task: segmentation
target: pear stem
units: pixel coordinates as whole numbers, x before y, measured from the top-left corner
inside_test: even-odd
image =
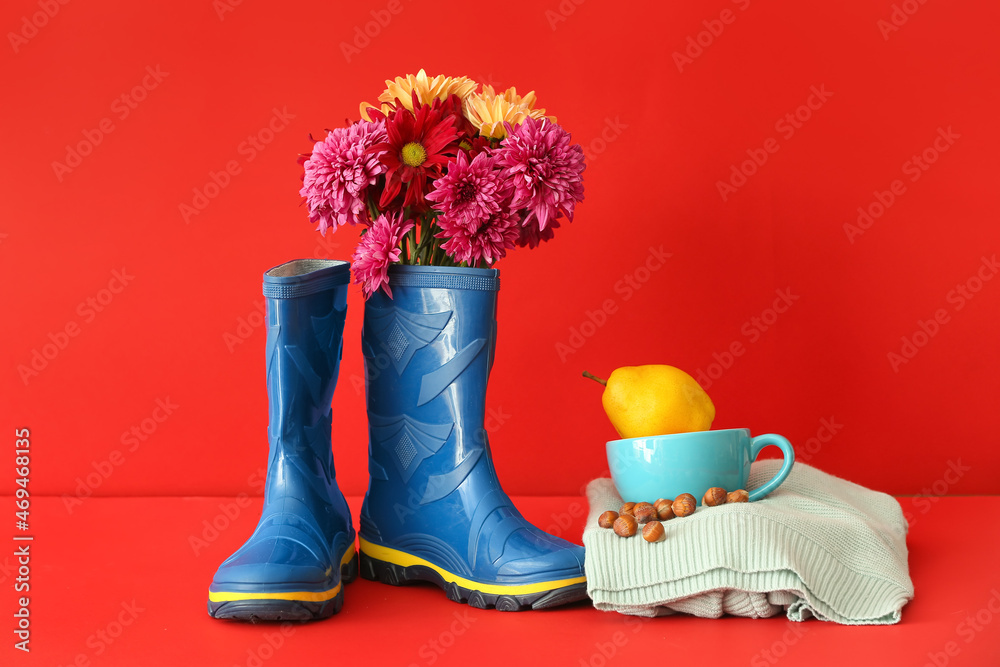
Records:
[[[585,370],[581,373],[585,377],[593,380],[605,386],[607,385],[607,381],[594,375],[589,372]]]

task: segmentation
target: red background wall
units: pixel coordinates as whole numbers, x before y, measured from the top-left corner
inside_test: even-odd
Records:
[[[998,47],[995,32],[1000,10],[990,3],[903,3],[912,15],[887,0],[817,3],[704,0],[639,6],[593,0],[489,3],[363,0],[350,3],[176,2],[167,9],[140,3],[12,0],[1,8],[4,153],[0,166],[0,263],[4,268],[2,431],[13,449],[14,427],[32,429],[34,494],[258,494],[266,455],[261,273],[296,256],[349,258],[357,237],[351,229],[322,239],[299,206],[297,154],[310,148],[308,135],[357,117],[358,102],[377,98],[385,79],[421,68],[537,92],[539,100],[587,149],[586,200],[552,243],[502,260],[500,341],[488,398],[496,417],[491,438],[497,467],[509,493],[571,494],[605,469],[604,441],[615,435],[600,406],[600,387],[579,377],[584,368],[601,376],[622,365],[669,363],[704,376],[719,413],[715,425],[784,433],[811,465],[891,493],[998,493],[1000,282],[983,262],[999,252],[997,188]],[[334,451],[343,488],[356,495],[366,488],[366,432],[359,337],[363,299],[352,287],[344,361],[335,400]],[[718,184],[754,154],[762,164],[723,199]],[[844,229],[879,197],[889,206],[859,236]],[[229,162],[235,173],[207,202],[194,199]],[[651,247],[671,254],[657,271],[643,272]],[[782,315],[767,311],[783,289],[796,298]],[[208,204],[186,221],[180,205]],[[926,172],[910,162],[930,147]],[[894,366],[888,354],[916,354]],[[83,142],[79,163],[66,153]],[[146,424],[142,441],[127,435]],[[646,282],[626,289],[625,276]]]

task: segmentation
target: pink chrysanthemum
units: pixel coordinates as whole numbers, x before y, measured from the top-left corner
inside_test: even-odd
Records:
[[[503,209],[508,207],[514,186],[507,180],[502,179],[500,171],[495,168],[496,159],[485,153],[479,153],[470,161],[464,153],[460,152],[455,161],[448,164],[447,172],[434,182],[434,190],[426,195],[426,199],[436,203],[435,208],[442,213],[439,224],[462,225],[472,231]]]
[[[582,146],[570,143],[571,136],[559,125],[546,119],[537,120],[528,116],[521,125],[506,128],[508,134],[496,152],[498,166],[503,167],[503,176],[513,181],[515,190],[511,207],[515,209],[524,208],[528,211],[522,223],[526,226],[536,221],[539,232],[543,232],[555,220],[564,215],[572,222],[575,204],[583,200],[582,173],[585,167]]]
[[[473,227],[441,217],[437,221],[442,230],[434,236],[447,239],[440,247],[457,262],[465,262],[472,266],[483,260],[488,264],[505,257],[507,249],[514,248],[521,232],[518,213],[511,211],[508,207],[503,207]]]
[[[353,255],[351,267],[355,283],[360,284],[366,300],[382,286],[388,295],[392,296],[387,273],[390,265],[398,261],[401,253],[400,242],[403,236],[414,227],[414,222],[410,220],[403,222],[389,218],[382,214],[365,232]]]
[[[325,235],[326,230],[332,227],[334,231],[343,224],[369,223],[365,200],[365,192],[386,169],[380,160],[381,152],[367,152],[371,146],[386,141],[386,132],[384,122],[359,121],[347,127],[330,130],[325,139],[315,143],[311,156],[304,162],[305,174],[300,192],[308,204],[310,220],[318,223],[317,229]]]

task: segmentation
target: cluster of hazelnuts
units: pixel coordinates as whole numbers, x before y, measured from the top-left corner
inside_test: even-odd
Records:
[[[617,512],[609,510],[601,514],[598,521],[600,527],[613,529],[619,537],[631,537],[637,533],[639,524],[643,524],[642,535],[647,542],[656,542],[664,539],[664,529],[661,522],[678,517],[685,517],[695,512],[697,505],[694,496],[685,492],[673,500],[659,499],[655,503],[641,502],[626,502]],[[743,489],[729,492],[720,487],[713,487],[708,490],[702,500],[702,505],[711,507],[729,503],[748,502],[748,492]]]

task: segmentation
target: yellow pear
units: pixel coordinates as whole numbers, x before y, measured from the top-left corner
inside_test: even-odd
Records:
[[[585,371],[583,375],[606,386],[602,396],[602,404],[613,426],[623,438],[644,437],[710,429],[715,416],[715,407],[706,392],[688,373],[670,365],[644,365],[619,368],[613,371],[606,381]]]

